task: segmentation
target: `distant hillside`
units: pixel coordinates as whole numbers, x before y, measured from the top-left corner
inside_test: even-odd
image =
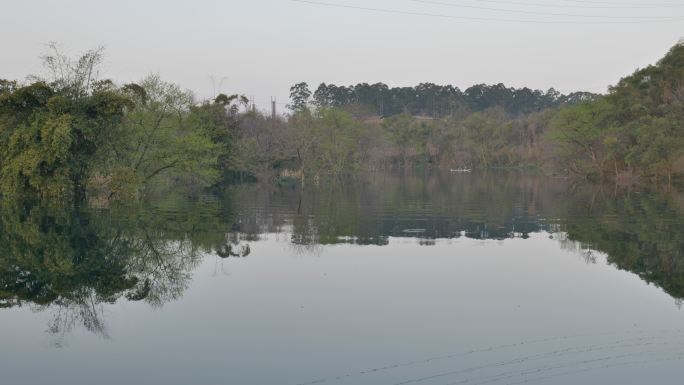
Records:
[[[633,74],[620,80],[605,97],[573,107],[562,109],[554,122],[554,135],[563,146],[563,154],[568,161],[570,171],[593,177],[603,177],[613,174],[617,179],[628,181],[638,177],[665,177],[671,181],[673,175],[684,172],[684,41],[676,45],[656,64],[637,71]]]

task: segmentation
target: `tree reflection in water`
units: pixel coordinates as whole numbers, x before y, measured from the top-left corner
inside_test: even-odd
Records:
[[[214,273],[228,274],[224,263],[250,256],[256,243],[272,234],[284,234],[293,254],[322,254],[326,245],[341,244],[386,246],[394,238],[411,238],[425,246],[435,245],[440,239],[465,237],[485,240],[515,238],[528,239],[530,233],[545,232],[558,241],[561,248],[576,250],[589,263],[596,263],[598,252],[605,253],[609,263],[663,289],[676,300],[684,299],[684,194],[673,192],[616,190],[613,186],[574,186],[567,181],[509,172],[460,175],[434,173],[425,175],[383,174],[360,177],[342,183],[283,187],[244,185],[233,188],[220,197],[204,196],[199,199],[167,198],[147,205],[112,207],[104,209],[45,206],[4,202],[0,208],[0,308],[28,306],[37,311],[50,311],[53,317],[48,329],[60,345],[65,334],[79,326],[107,338],[103,307],[121,300],[144,302],[154,308],[179,298],[190,284],[192,272],[208,253],[216,259]]]
[[[596,263],[599,253],[607,253],[607,261],[616,267],[636,274],[645,281],[659,286],[676,299],[684,298],[684,193],[670,190],[623,188],[602,185],[574,184],[568,180],[550,178],[518,172],[505,171],[459,175],[437,172],[420,174],[382,173],[359,177],[347,181],[306,187],[270,188],[252,185],[238,187],[235,194],[236,206],[250,209],[242,210],[239,230],[251,233],[288,232],[291,238],[291,243],[298,253],[320,253],[319,246],[332,244],[387,245],[390,238],[414,238],[424,245],[433,245],[436,239],[465,237],[484,240],[527,239],[531,233],[546,232],[559,241],[561,248],[572,248],[589,263]]]
[[[142,207],[100,210],[65,207],[24,206],[4,204],[0,214],[0,306],[7,308],[26,305],[37,311],[50,310],[53,315],[48,331],[56,337],[56,344],[62,344],[64,334],[79,326],[107,338],[107,330],[103,315],[103,305],[123,299],[130,301],[143,301],[154,307],[162,306],[166,302],[178,299],[189,286],[192,270],[200,263],[204,252],[209,252],[225,244],[225,234],[219,230],[229,225],[220,222],[221,215],[208,215],[205,207],[189,207],[196,212],[182,210],[166,213]],[[249,254],[250,245],[244,244],[238,252],[243,258]]]

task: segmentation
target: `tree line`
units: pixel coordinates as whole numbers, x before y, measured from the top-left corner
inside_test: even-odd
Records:
[[[526,87],[522,88],[507,87],[501,83],[493,85],[480,84],[472,86],[462,91],[457,87],[450,85],[443,86],[430,83],[423,83],[413,87],[390,87],[382,83],[371,84],[361,83],[350,86],[340,86],[322,83],[312,94],[307,83],[299,83],[292,88],[293,98],[292,109],[300,112],[307,98],[312,95],[312,104],[319,108],[326,107],[334,107],[357,110],[361,112],[383,116],[390,116],[403,113],[417,116],[446,117],[464,110],[475,112],[483,111],[489,108],[500,107],[512,115],[526,114],[560,106],[595,99],[597,95],[587,92],[576,92],[565,95],[552,88],[546,91],[534,90]]]
[[[502,85],[476,85],[462,91],[452,86],[440,86],[426,83],[415,87],[390,88],[383,84],[358,84],[350,87],[322,84],[312,93],[306,83],[295,84],[291,90],[293,116],[288,124],[304,127],[315,125],[307,120],[322,122],[331,114],[342,114],[353,120],[355,125],[345,125],[349,130],[335,130],[336,135],[310,135],[314,143],[326,146],[346,144],[349,150],[344,165],[351,170],[359,167],[373,169],[384,167],[415,165],[488,168],[532,166],[549,174],[576,177],[597,181],[613,181],[626,184],[645,182],[669,183],[684,172],[684,42],[679,42],[656,64],[639,70],[621,80],[604,95],[580,92],[563,95],[552,89],[545,92],[537,90],[509,88]],[[324,166],[310,167],[302,166],[303,173],[317,175],[322,170],[334,171]],[[338,154],[328,153],[329,161],[340,158]],[[347,140],[341,141],[340,135],[346,135]],[[359,143],[355,149],[349,143]]]
[[[596,180],[671,180],[683,171],[684,45],[677,43],[661,61],[619,81],[606,95],[577,92],[565,95],[551,89],[547,91],[511,88],[503,85],[475,85],[463,91],[456,87],[424,83],[414,87],[389,87],[383,83],[342,86],[322,84],[312,92],[305,82],[292,86],[289,116],[273,118],[250,107],[245,96],[221,94],[209,100],[197,100],[191,93],[152,74],[136,83],[119,85],[97,76],[103,50],[92,50],[73,60],[61,53],[54,45],[43,59],[49,76],[31,78],[25,83],[0,79],[0,190],[3,196],[67,197],[81,202],[88,197],[111,200],[145,196],[151,189],[184,187],[190,192],[235,181],[255,178],[285,182],[293,179],[310,180],[362,171],[412,167],[464,167],[468,168],[533,167],[555,175],[573,175]]]

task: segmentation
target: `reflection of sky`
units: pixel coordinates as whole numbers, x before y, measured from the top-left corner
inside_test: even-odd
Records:
[[[182,298],[159,309],[124,301],[103,310],[111,339],[105,340],[76,329],[63,349],[52,348],[44,331],[49,312],[34,313],[25,308],[1,311],[0,360],[3,382],[91,384],[152,383],[179,384],[225,383],[250,385],[293,384],[413,361],[422,362],[329,383],[342,384],[388,384],[528,357],[526,361],[468,371],[418,383],[445,384],[471,378],[485,379],[506,372],[518,373],[498,384],[537,378],[525,370],[546,367],[539,375],[560,375],[540,382],[550,384],[602,383],[640,384],[659,379],[661,383],[675,383],[681,373],[681,362],[673,361],[684,348],[684,338],[674,330],[680,327],[684,316],[668,295],[629,273],[610,268],[600,254],[598,264],[588,264],[575,248],[563,246],[543,232],[529,238],[485,241],[462,238],[436,241],[434,246],[421,246],[415,238],[389,238],[389,246],[318,246],[314,253],[294,248],[285,235],[266,234],[252,244],[250,257],[221,260],[207,255]],[[427,362],[421,360],[523,341],[529,343]],[[620,362],[659,361],[651,364],[620,366]],[[600,370],[579,370],[614,365]],[[216,275],[216,263],[224,264]]]
[[[261,108],[266,108],[272,95],[285,103],[291,85],[300,81],[346,84],[383,81],[391,85],[415,85],[421,82],[453,84],[463,88],[476,83],[496,83],[545,89],[553,86],[562,91],[585,90],[602,92],[621,77],[656,61],[682,36],[681,21],[640,24],[596,25],[505,23],[461,20],[390,14],[307,5],[286,0],[110,1],[77,0],[57,1],[3,1],[0,48],[4,53],[1,77],[21,78],[40,69],[37,59],[45,42],[58,41],[77,51],[100,45],[107,45],[106,75],[120,81],[135,81],[150,72],[159,72],[163,77],[195,91],[202,98],[213,94],[210,76],[227,78],[219,88],[227,92],[240,92],[255,97]],[[657,9],[583,9],[580,2],[535,0],[525,2],[546,4],[542,7],[465,1],[443,0],[447,2],[535,12],[607,15],[615,17],[684,16],[684,7]],[[321,0],[329,2],[472,17],[521,19],[543,21],[574,20],[578,18],[538,16],[390,0]],[[663,3],[657,0],[640,0],[646,4]],[[579,18],[593,22],[597,18]]]

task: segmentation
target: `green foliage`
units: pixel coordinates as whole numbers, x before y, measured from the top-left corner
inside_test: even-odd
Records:
[[[232,170],[236,168],[240,168],[236,145],[239,138],[239,128],[244,116],[239,113],[240,106],[247,107],[249,101],[246,97],[239,95],[234,95],[228,96],[224,94],[219,94],[213,102],[205,102],[200,105],[195,105],[190,107],[190,113],[188,117],[190,126],[194,127],[203,133],[211,142],[217,151],[219,170]]]
[[[359,167],[360,156],[359,149],[361,132],[359,123],[349,114],[337,109],[329,109],[323,108],[312,114],[307,112],[300,114],[294,123],[298,132],[297,149],[304,174],[317,178],[324,174],[338,175],[355,171]]]
[[[383,120],[383,126],[390,141],[397,146],[399,154],[399,160],[402,165],[431,163],[444,149],[439,147],[443,144],[449,144],[446,140],[447,132],[443,122],[425,119],[421,119],[407,114],[401,114]]]
[[[684,156],[684,102],[684,45],[678,44],[654,66],[650,66],[622,79],[604,98],[561,110],[554,122],[554,138],[562,145],[563,154],[570,164],[571,171],[588,176],[605,178],[609,175],[633,174],[656,179],[666,177],[671,181],[673,174],[684,170],[677,170],[676,165]]]
[[[303,112],[308,109],[308,107],[312,93],[309,89],[308,84],[303,82],[297,84],[290,88],[290,97],[291,103],[287,106],[295,113],[299,113]]]
[[[608,131],[604,128],[608,125],[609,106],[605,98],[595,102],[585,103],[575,106],[562,109],[553,120],[554,129],[550,135],[561,144],[560,150],[562,155],[569,160],[568,166],[571,171],[576,172],[583,170],[589,175],[596,176],[602,172],[604,160],[600,157],[604,154],[603,145],[603,131]]]
[[[0,175],[3,194],[8,196],[27,193],[47,197],[72,197],[78,199],[84,196],[87,179],[97,163],[99,151],[104,145],[107,131],[121,122],[126,108],[130,106],[130,100],[113,90],[93,90],[90,95],[80,97],[76,99],[56,93],[53,88],[41,82],[18,88],[4,97],[0,102],[0,145],[2,160],[0,167]]]
[[[505,166],[510,164],[510,155],[505,153],[510,149],[510,139],[512,128],[504,110],[500,108],[494,108],[479,113],[475,113],[471,115],[463,121],[463,127],[468,147],[473,154],[473,157],[481,167],[487,168],[493,165]]]
[[[16,81],[12,81],[5,79],[0,79],[0,95],[12,92],[17,86],[17,82]]]
[[[400,114],[384,120],[383,125],[391,141],[398,147],[402,164],[406,164],[410,153],[418,147],[416,153],[420,151],[421,143],[425,135],[424,130],[420,130],[417,126],[417,119],[410,115],[406,114]]]
[[[87,188],[110,197],[125,198],[139,195],[158,182],[199,188],[216,184],[221,170],[231,167],[240,106],[247,104],[245,97],[219,95],[213,103],[197,104],[191,94],[175,85],[164,82],[157,76],[149,76],[140,83],[117,87],[110,80],[97,80],[97,66],[101,59],[101,49],[89,51],[74,61],[61,53],[53,43],[51,53],[43,58],[52,78],[25,85],[7,81],[0,82],[0,187],[4,196],[35,196],[52,199],[70,199],[77,202],[85,199]]]
[[[207,107],[194,109],[192,96],[175,85],[164,82],[155,74],[143,80],[139,85],[129,85],[128,90],[138,90],[130,96],[136,101],[115,131],[109,134],[108,153],[101,172],[111,178],[108,187],[112,195],[120,194],[126,196],[139,193],[153,181],[164,175],[172,175],[189,183],[205,186],[215,183],[218,176],[217,163],[222,150],[212,139],[220,142],[228,139],[216,130],[216,122],[210,118],[211,108]],[[215,105],[219,109],[225,113],[222,105]]]

